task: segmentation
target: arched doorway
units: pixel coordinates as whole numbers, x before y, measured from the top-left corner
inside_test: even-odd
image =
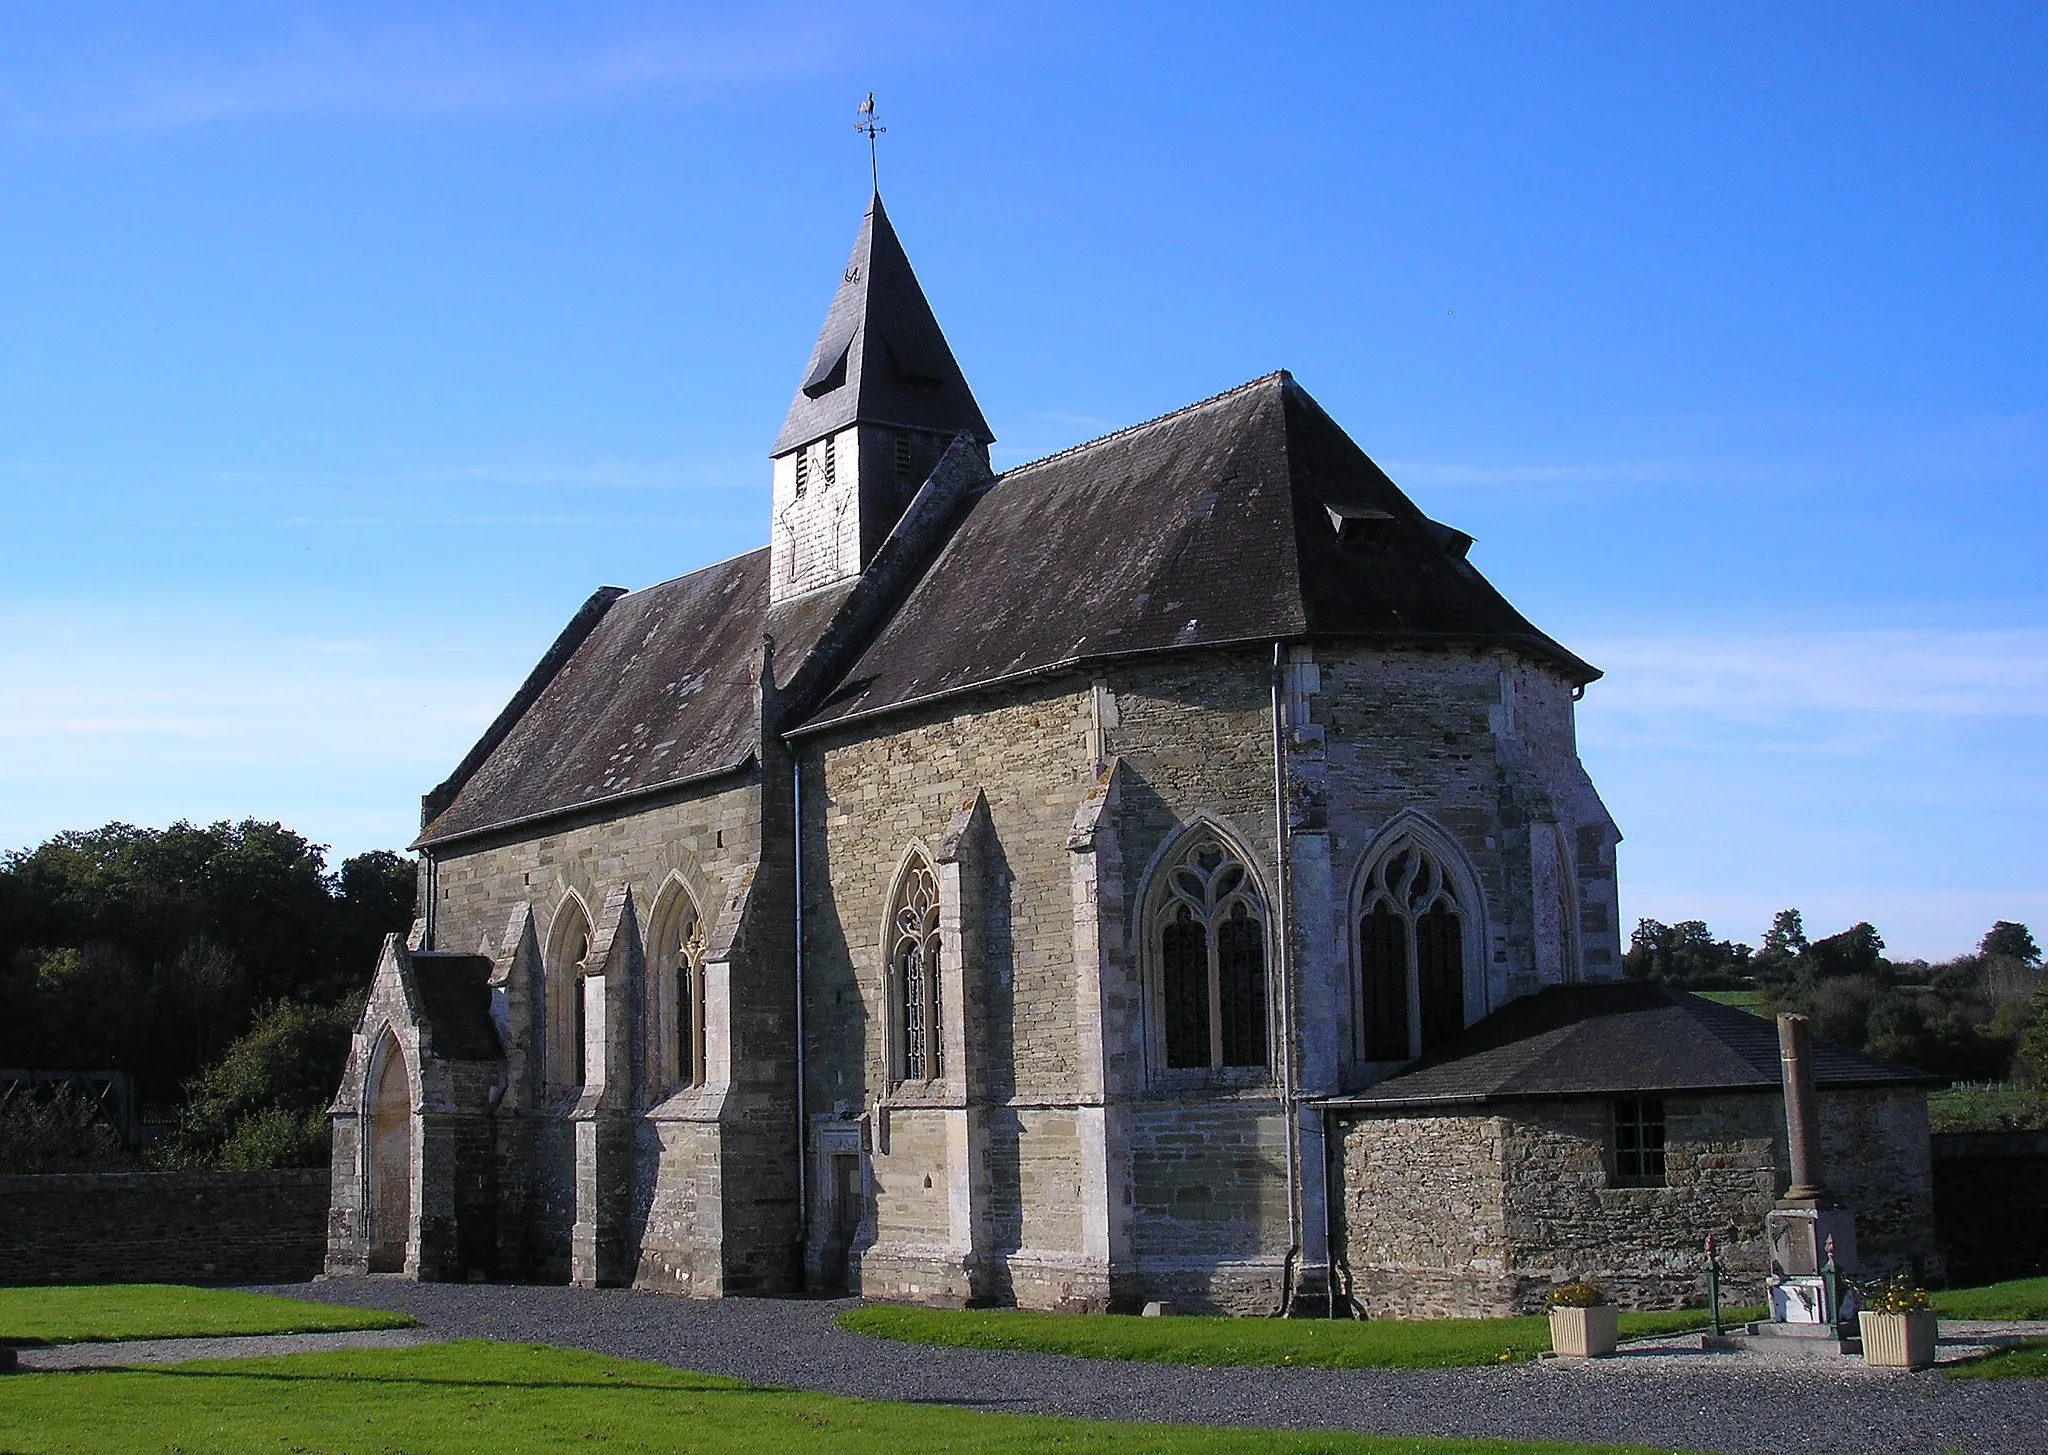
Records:
[[[394,1037],[387,1032],[378,1059],[378,1069],[371,1097],[369,1123],[370,1254],[368,1267],[371,1272],[404,1272],[411,1226],[413,1122],[411,1088],[403,1055]]]

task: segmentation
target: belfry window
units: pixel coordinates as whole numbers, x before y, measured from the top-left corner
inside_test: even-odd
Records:
[[[795,476],[794,493],[800,499],[807,493],[810,471],[810,453],[808,447],[797,452],[795,460]]]
[[[937,880],[929,864],[920,856],[913,858],[901,877],[889,917],[889,967],[891,997],[895,1003],[896,1079],[904,1081],[930,1081],[944,1075],[942,1052],[941,977]]]
[[[1400,1060],[1422,1055],[1456,1036],[1465,1026],[1464,949],[1468,910],[1439,860],[1411,839],[1405,839],[1378,858],[1363,895],[1357,936],[1362,1059],[1369,1061]]]
[[[895,468],[896,478],[899,484],[907,484],[912,483],[911,439],[907,433],[898,432],[894,438]]]
[[[836,439],[828,436],[823,445],[823,462],[822,466],[823,482],[828,489],[836,483]]]
[[[1264,907],[1241,859],[1213,835],[1199,836],[1166,872],[1166,891],[1154,932],[1160,970],[1165,1063],[1169,1069],[1263,1067],[1268,1064],[1266,957],[1267,932]]]

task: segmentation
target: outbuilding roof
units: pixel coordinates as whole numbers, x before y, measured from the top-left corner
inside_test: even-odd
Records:
[[[1776,1023],[1689,993],[1643,981],[1557,986],[1513,1001],[1432,1054],[1364,1091],[1332,1099],[1330,1104],[1379,1110],[1441,1108],[1546,1098],[1774,1090],[1782,1085]],[[1815,1036],[1812,1056],[1817,1087],[1936,1086],[1941,1080]]]

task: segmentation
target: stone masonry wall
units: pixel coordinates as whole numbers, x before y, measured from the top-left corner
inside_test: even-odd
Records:
[[[21,1175],[0,1177],[0,1282],[11,1285],[125,1282],[220,1284],[298,1281],[319,1273],[325,1249],[329,1175],[325,1168],[287,1171]]]
[[[1346,1119],[1342,1139],[1345,1246],[1354,1295],[1369,1315],[1412,1317],[1478,1316],[1537,1311],[1552,1284],[1582,1277],[1597,1281],[1624,1307],[1695,1307],[1705,1298],[1701,1262],[1706,1235],[1715,1235],[1729,1303],[1760,1303],[1769,1267],[1763,1220],[1790,1177],[1781,1101],[1771,1092],[1664,1098],[1667,1134],[1665,1187],[1621,1187],[1612,1174],[1612,1103],[1601,1099],[1529,1102],[1437,1116],[1366,1114]],[[1933,1237],[1923,1095],[1917,1091],[1822,1091],[1823,1167],[1829,1185],[1855,1214],[1863,1274],[1880,1277],[1906,1262],[1939,1279],[1941,1262]]]
[[[733,962],[729,1035],[735,1045],[757,1051],[732,1065],[735,1100],[712,1107],[699,1092],[671,1093],[660,1072],[664,1024],[673,1015],[651,973],[630,984],[629,995],[650,1003],[622,1005],[623,1022],[609,1032],[628,1041],[617,1060],[631,1084],[607,1097],[606,1107],[629,1120],[599,1144],[629,1164],[605,1178],[620,1179],[624,1275],[645,1286],[686,1293],[718,1293],[733,1281],[766,1289],[787,1285],[794,1273],[785,1251],[749,1250],[771,1220],[793,1221],[794,1134],[776,1127],[757,1139],[734,1130],[755,1116],[748,1085],[764,1065],[758,1048],[789,1045],[787,964],[770,965],[757,954]],[[506,923],[530,907],[536,951],[544,960],[556,918],[574,895],[595,928],[609,896],[622,886],[631,892],[634,913],[621,926],[635,941],[617,958],[620,966],[645,967],[650,961],[643,940],[664,923],[679,893],[695,908],[708,943],[735,930],[720,920],[731,904],[750,905],[745,886],[788,860],[786,845],[763,855],[763,789],[757,779],[726,782],[691,797],[614,817],[573,821],[537,837],[446,849],[437,862],[433,936],[437,948],[501,954]],[[536,1078],[545,1009],[538,997],[529,1009],[533,1024],[512,1027],[514,1061],[528,1076],[497,1114],[500,1273],[563,1280],[571,1270],[580,1153],[572,1119],[578,1099],[544,1091]],[[697,1247],[705,1230],[730,1224],[734,1268]],[[779,1206],[778,1214],[727,1218],[725,1203],[746,1207],[764,1199]]]

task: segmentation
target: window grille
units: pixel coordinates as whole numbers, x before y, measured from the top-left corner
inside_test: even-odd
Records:
[[[1454,882],[1435,857],[1409,838],[1382,855],[1368,879],[1358,924],[1360,1052],[1367,1061],[1406,1059],[1428,1052],[1459,1034],[1464,1029],[1464,941],[1467,921]]]
[[[1243,862],[1213,835],[1196,839],[1166,873],[1167,891],[1155,933],[1160,965],[1165,1058],[1168,1069],[1240,1067],[1263,1067],[1269,1064],[1266,969],[1267,928],[1264,908]]]
[[[1650,1097],[1619,1098],[1615,1104],[1615,1165],[1618,1184],[1639,1186],[1666,1186],[1666,1129],[1664,1109],[1660,1098]]]
[[[934,1080],[943,1076],[940,956],[937,883],[931,868],[920,856],[905,871],[890,918],[892,933],[890,960],[893,989],[898,1005],[898,1079],[907,1081]]]

